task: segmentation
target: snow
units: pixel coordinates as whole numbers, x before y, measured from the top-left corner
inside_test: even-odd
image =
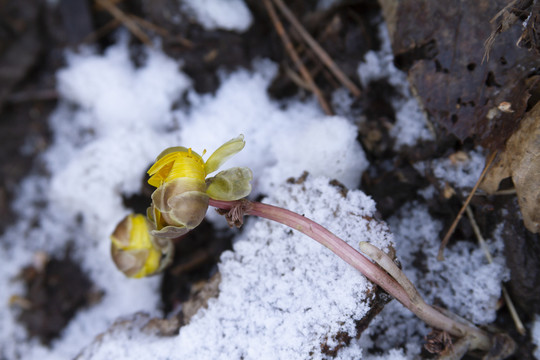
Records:
[[[534,319],[534,320],[532,328],[532,336],[533,342],[536,346],[536,348],[534,352],[534,355],[536,359],[540,359],[540,316],[536,315]]]
[[[425,206],[417,204],[410,204],[401,209],[397,216],[389,220],[389,225],[396,238],[396,249],[405,272],[429,303],[434,303],[435,299],[441,300],[449,310],[477,324],[488,324],[495,319],[497,303],[501,293],[501,282],[509,280],[509,273],[505,266],[503,251],[503,242],[497,231],[493,239],[487,243],[494,260],[493,264],[489,264],[482,250],[476,243],[468,241],[458,241],[451,244],[444,254],[446,259],[440,262],[436,259],[440,242],[439,235],[443,225],[439,222],[432,219]],[[428,272],[415,270],[410,266],[415,262],[419,261],[427,268]]]
[[[61,337],[50,349],[25,340],[26,332],[16,321],[16,312],[5,307],[0,309],[0,354],[7,358],[70,358],[119,317],[141,311],[156,315],[159,311],[159,277],[137,280],[125,279],[114,267],[110,259],[108,237],[115,225],[129,211],[122,206],[122,196],[139,192],[144,172],[163,148],[180,144],[192,146],[197,152],[207,148],[210,153],[227,140],[243,132],[247,141],[246,149],[231,162],[251,167],[255,173],[253,197],[263,191],[269,194],[291,176],[299,176],[305,169],[314,175],[335,178],[352,187],[357,187],[362,172],[368,165],[362,150],[355,140],[356,128],[341,117],[325,117],[314,102],[285,106],[270,101],[265,90],[277,66],[267,61],[256,63],[254,72],[240,71],[223,77],[223,86],[215,96],[199,96],[191,89],[189,80],[180,70],[179,64],[157,51],[148,51],[144,65],[137,67],[130,60],[126,38],[121,36],[118,43],[99,56],[90,50],[68,55],[68,67],[58,73],[58,86],[62,101],[49,120],[54,143],[39,157],[46,172],[29,177],[22,182],[14,205],[20,220],[10,228],[2,238],[3,247],[0,251],[5,276],[0,279],[0,300],[7,304],[12,294],[23,295],[22,284],[10,282],[22,267],[32,262],[33,252],[42,251],[52,254],[63,254],[67,243],[74,242],[73,255],[104,296],[100,303],[78,312]],[[191,104],[189,111],[171,111],[174,102],[187,91]]]
[[[422,174],[432,174],[438,181],[441,188],[444,188],[445,182],[451,185],[456,189],[461,191],[463,195],[467,195],[474,186],[480,175],[484,167],[485,159],[484,151],[481,147],[467,152],[459,152],[446,157],[439,158],[432,161],[423,161],[412,164],[418,172]]]
[[[324,115],[314,101],[306,103],[289,103],[284,110],[281,103],[271,101],[265,91],[278,68],[269,61],[259,61],[255,63],[255,72],[239,71],[226,77],[222,76],[225,81],[215,96],[199,96],[192,92],[189,98],[194,108],[188,115],[179,110],[176,115],[182,126],[179,143],[188,144],[196,150],[207,149],[214,149],[221,145],[224,141],[243,133],[247,141],[245,149],[229,161],[226,166],[249,166],[256,175],[254,182],[255,192],[270,193],[275,185],[280,184],[291,176],[298,177],[305,171],[317,176],[322,175],[330,176],[337,179],[348,187],[355,188],[359,185],[361,175],[368,165],[364,153],[356,140],[356,131],[351,123],[339,116],[329,117]]]
[[[186,358],[216,359],[236,351],[234,358],[257,359],[275,358],[288,359],[322,358],[320,344],[340,332],[356,335],[355,319],[361,319],[369,309],[366,292],[371,286],[367,280],[343,261],[336,261],[336,256],[327,249],[307,237],[276,223],[257,219],[234,244],[234,252],[225,253],[221,258],[220,271],[223,275],[219,298],[186,328],[181,330],[176,347],[188,350]],[[363,239],[384,248],[391,244],[384,227],[371,224],[360,216],[372,216],[375,209],[374,202],[359,191],[350,191],[346,198],[342,197],[338,189],[328,184],[329,179],[320,177],[310,178],[300,185],[287,185],[263,202],[277,205],[304,215],[322,224],[353,246]],[[251,340],[246,344],[244,340],[246,335]],[[204,332],[206,336],[202,339],[199,334]]]
[[[12,360],[17,352],[26,358],[45,358],[72,357],[97,334],[105,329],[119,316],[143,310],[157,315],[159,303],[159,278],[151,278],[138,281],[125,279],[111,263],[108,237],[117,222],[128,211],[122,207],[121,194],[138,192],[142,176],[148,165],[166,144],[158,135],[166,131],[163,120],[171,104],[189,85],[188,77],[178,72],[176,63],[159,52],[149,52],[146,66],[136,70],[130,59],[125,38],[101,56],[89,55],[72,55],[68,57],[69,67],[59,73],[59,90],[64,101],[50,119],[50,125],[53,131],[53,144],[42,156],[43,165],[51,177],[36,174],[22,182],[14,208],[18,212],[20,221],[7,231],[1,241],[5,245],[0,254],[7,276],[1,278],[1,300],[5,305],[12,294],[23,294],[20,284],[15,287],[7,281],[16,277],[18,271],[31,262],[32,253],[39,251],[62,257],[67,243],[74,242],[73,255],[92,280],[105,295],[100,303],[78,313],[68,326],[62,339],[54,347],[54,352],[25,341],[26,333],[15,320],[16,314],[3,307],[0,311],[1,355]],[[111,99],[117,102],[112,107]]]
[[[252,15],[243,0],[184,0],[181,5],[184,10],[191,14],[196,18],[196,22],[200,23],[207,30],[221,29],[242,32],[248,29],[252,22]]]
[[[425,205],[414,203],[405,205],[388,222],[391,231],[395,237],[396,250],[404,272],[412,281],[426,301],[431,304],[436,303],[462,317],[479,325],[488,324],[495,319],[498,301],[501,295],[501,283],[509,279],[509,272],[505,265],[502,240],[498,230],[488,243],[494,262],[489,264],[479,246],[472,242],[464,240],[450,245],[445,251],[445,261],[439,262],[436,258],[440,241],[438,236],[443,224],[432,218]],[[371,349],[387,352],[397,348],[404,348],[407,359],[417,358],[420,354],[423,337],[430,331],[424,323],[398,303],[392,302],[386,306],[362,335],[357,345],[365,350]],[[418,270],[424,266],[428,270]]]
[[[374,286],[358,272],[343,261],[336,261],[336,255],[315,241],[278,223],[260,219],[250,222],[235,243],[233,251],[222,254],[219,270],[222,275],[219,297],[210,301],[208,309],[198,313],[188,326],[181,328],[178,336],[160,344],[158,352],[152,356],[156,359],[176,358],[219,359],[241,358],[246,359],[322,359],[321,344],[340,332],[356,335],[355,320],[361,319],[369,309],[369,290]],[[353,246],[364,239],[384,249],[391,245],[391,237],[386,226],[361,216],[372,216],[375,210],[375,202],[359,191],[350,191],[344,198],[337,187],[329,185],[329,178],[310,176],[303,184],[283,184],[274,195],[267,198],[263,202],[280,206],[304,215],[322,224]],[[102,338],[100,347],[89,347],[87,358],[84,351],[82,358],[103,359],[112,358],[111,345],[118,346],[118,337]],[[137,336],[122,342],[114,358],[135,356],[146,342],[141,344]]]
[[[175,337],[160,337],[140,329],[146,318],[139,313],[160,316],[159,276],[145,279],[126,279],[111,263],[108,237],[117,222],[129,211],[122,205],[122,196],[139,192],[146,169],[166,146],[187,145],[198,152],[211,151],[242,132],[247,142],[244,150],[228,162],[227,166],[249,166],[254,172],[252,196],[266,195],[266,202],[283,206],[322,223],[355,247],[360,240],[368,240],[385,249],[392,240],[384,224],[365,221],[360,215],[374,216],[375,203],[357,189],[362,174],[369,165],[356,137],[356,127],[343,116],[324,116],[315,101],[278,103],[269,98],[265,91],[278,67],[264,58],[255,62],[252,71],[243,70],[221,75],[221,86],[214,95],[197,95],[178,63],[156,50],[148,50],[143,64],[136,67],[130,59],[127,37],[123,36],[100,56],[90,49],[67,56],[68,66],[58,73],[59,106],[49,120],[53,143],[39,158],[41,169],[21,182],[14,206],[19,218],[0,239],[0,258],[4,275],[0,279],[0,301],[7,304],[11,295],[25,293],[21,281],[12,281],[23,267],[31,263],[37,251],[62,256],[68,243],[73,244],[72,255],[104,295],[99,303],[79,311],[50,349],[29,338],[16,319],[18,310],[0,306],[0,359],[69,359],[81,354],[81,359],[124,359],[241,358],[251,359],[278,358],[323,358],[318,344],[342,330],[355,335],[354,320],[367,312],[366,279],[321,245],[278,224],[252,219],[235,239],[234,251],[223,254],[219,267],[222,277],[220,297],[211,301],[208,309],[200,312]],[[484,325],[493,320],[501,281],[509,277],[502,260],[502,242],[496,233],[491,241],[495,262],[489,266],[474,243],[461,240],[445,251],[447,262],[437,263],[435,257],[441,224],[431,218],[423,204],[408,204],[388,223],[395,235],[397,252],[405,271],[430,303],[436,299],[463,317]],[[398,303],[389,304],[361,338],[338,352],[337,359],[407,359],[417,355],[427,328]],[[383,49],[369,54],[358,70],[363,83],[386,76],[403,96],[392,100],[398,118],[392,131],[397,147],[431,139],[424,117],[408,89],[404,75],[393,67],[387,37],[383,31]],[[252,21],[243,1],[214,0],[187,4],[205,27],[244,31]],[[477,171],[479,155],[471,153],[472,164],[451,170],[457,185],[470,186],[471,179],[464,180],[464,173]],[[411,266],[420,253],[429,272],[424,279]],[[327,181],[335,178],[351,189],[345,198]],[[311,173],[303,185],[286,184],[286,179],[300,176],[305,170]],[[447,181],[449,165],[443,161],[435,166]],[[189,104],[173,111],[173,105],[185,94]],[[209,217],[217,224],[226,225],[222,218],[209,211]],[[207,10],[222,7],[235,10],[234,14]],[[335,94],[334,102],[345,101],[343,94]],[[384,330],[385,337],[371,339]],[[369,354],[375,348],[383,353]]]

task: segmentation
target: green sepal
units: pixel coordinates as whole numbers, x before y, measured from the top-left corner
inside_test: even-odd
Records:
[[[245,145],[245,143],[243,135],[239,135],[239,136],[227,142],[218,148],[208,159],[205,163],[205,171],[207,175],[215,171],[225,162],[231,157],[243,149]]]
[[[253,178],[252,171],[246,167],[236,167],[220,172],[214,177],[206,179],[207,188],[206,192],[210,198],[218,200],[233,201],[246,197],[251,191],[251,186],[250,182]]]

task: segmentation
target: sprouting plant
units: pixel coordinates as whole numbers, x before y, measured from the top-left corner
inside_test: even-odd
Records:
[[[232,156],[242,150],[245,144],[242,134],[240,136],[227,142],[217,149],[205,162],[198,153],[184,147],[172,147],[165,150],[158,156],[155,163],[148,171],[150,177],[149,184],[157,188],[152,195],[152,202],[147,211],[147,218],[139,214],[126,216],[117,226],[111,237],[112,244],[111,249],[112,257],[116,265],[126,276],[138,278],[158,273],[168,266],[173,258],[174,248],[172,240],[185,234],[201,223],[207,211],[210,199],[234,201],[247,196],[251,191],[252,174],[250,169],[243,167],[237,167],[222,171],[212,177],[206,177],[215,171]]]
[[[129,215],[119,223],[112,236],[112,257],[118,268],[128,277],[142,277],[155,274],[163,270],[170,262],[174,249],[173,240],[186,233],[200,224],[209,206],[213,206],[226,217],[231,226],[242,226],[244,215],[255,215],[284,224],[307,235],[328,248],[380,287],[437,331],[429,340],[431,349],[437,348],[437,342],[444,345],[439,352],[442,358],[461,358],[467,351],[478,350],[489,353],[489,359],[502,359],[513,353],[515,345],[512,339],[505,335],[491,335],[468,322],[445,310],[435,308],[427,304],[410,281],[389,256],[375,246],[365,242],[359,244],[360,250],[375,261],[374,263],[344,241],[317,223],[303,216],[282,208],[245,199],[251,190],[250,182],[253,176],[249,168],[231,168],[209,178],[207,176],[217,170],[226,160],[243,149],[245,143],[241,135],[221,146],[205,162],[200,155],[190,149],[182,147],[173,147],[162,152],[148,172],[150,176],[149,183],[157,188],[152,195],[152,203],[147,212],[146,218],[142,215]],[[447,346],[449,335],[459,339],[453,346]]]

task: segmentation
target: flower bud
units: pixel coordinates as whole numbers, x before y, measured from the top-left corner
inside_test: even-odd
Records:
[[[152,204],[146,214],[155,227],[151,232],[156,238],[165,239],[174,239],[186,233],[200,224],[204,218],[209,205],[209,199],[213,198],[221,200],[237,200],[248,195],[251,189],[252,172],[247,168],[235,168],[220,172],[214,177],[206,179],[207,175],[214,172],[228,159],[243,149],[245,143],[242,134],[219,147],[205,162],[200,155],[190,148],[180,147],[172,147],[165,150],[160,154],[148,172],[150,176],[148,183],[157,188],[152,195]]]
[[[156,225],[156,231],[152,233],[157,236],[162,236],[165,232],[161,231],[163,227],[170,226],[185,229],[186,232],[198,226],[203,220],[208,208],[209,198],[205,192],[206,186],[204,180],[182,177],[184,178],[177,178],[164,184],[154,191],[152,195],[152,206],[153,218]],[[171,237],[170,234],[164,237]]]
[[[117,226],[111,236],[111,254],[114,262],[118,269],[124,273],[127,277],[139,278],[155,274],[164,269],[171,262],[174,251],[174,247],[171,241],[166,239],[158,239],[151,234],[155,226],[142,215],[138,214],[130,214],[123,219]]]

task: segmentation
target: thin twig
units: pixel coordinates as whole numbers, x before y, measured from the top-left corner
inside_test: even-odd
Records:
[[[485,166],[479,178],[468,196],[459,212],[456,217],[454,221],[448,230],[440,245],[438,254],[437,258],[439,261],[443,261],[444,257],[443,253],[446,246],[458,223],[470,202],[472,198],[476,192],[480,184],[481,183],[494,160],[498,152],[494,151],[488,158],[486,162]]]
[[[158,34],[159,35],[163,37],[167,37],[170,35],[168,30],[164,28],[154,24],[151,22],[145,19],[133,14],[129,14],[128,17],[130,18],[140,26]]]
[[[502,288],[503,296],[504,298],[509,311],[514,322],[516,327],[516,330],[522,335],[526,335],[526,329],[523,324],[519,316],[511,298],[506,288],[503,283]]]
[[[483,236],[475,219],[472,211],[469,205],[468,207],[467,205],[466,212],[474,232],[480,245],[490,265],[493,261],[493,260],[488,247]],[[504,299],[512,318],[515,324],[517,331],[522,335],[526,335],[526,330],[521,320],[504,284],[503,283],[502,290]]]
[[[300,72],[305,81],[308,83],[311,90],[317,98],[324,112],[328,115],[333,115],[333,111],[320,90],[315,83],[312,77],[307,69],[300,59],[292,43],[276,13],[274,8],[270,0],[264,0],[265,5],[276,30],[282,41],[286,50]]]
[[[146,33],[140,28],[136,22],[127,15],[119,8],[109,0],[96,0],[97,4],[104,8],[106,10],[116,19],[123,23],[132,33],[136,37],[144,44],[150,47],[154,47],[152,42]]]
[[[320,59],[346,88],[356,97],[360,97],[361,91],[345,74],[337,65],[329,55],[307,31],[293,13],[289,9],[282,0],[273,0],[273,1],[282,13],[291,23],[311,49],[315,52]]]
[[[171,38],[175,40],[182,45],[188,48],[193,48],[193,42],[188,39],[183,37],[179,35],[171,35],[168,30],[149,21],[134,14],[130,14],[129,17],[142,27],[154,32],[161,36],[165,38]]]
[[[466,208],[466,212],[474,232],[476,236],[480,246],[486,257],[486,258],[490,264],[493,262],[493,259],[488,248],[484,238],[483,237],[475,219],[472,211],[469,205]]]
[[[290,79],[293,83],[294,83],[299,87],[304,89],[308,91],[312,91],[308,83],[296,72],[290,67],[287,65],[284,66],[285,73]]]
[[[113,18],[108,22],[85,37],[82,42],[85,43],[90,43],[95,42],[107,34],[115,29],[122,24],[118,19]]]

